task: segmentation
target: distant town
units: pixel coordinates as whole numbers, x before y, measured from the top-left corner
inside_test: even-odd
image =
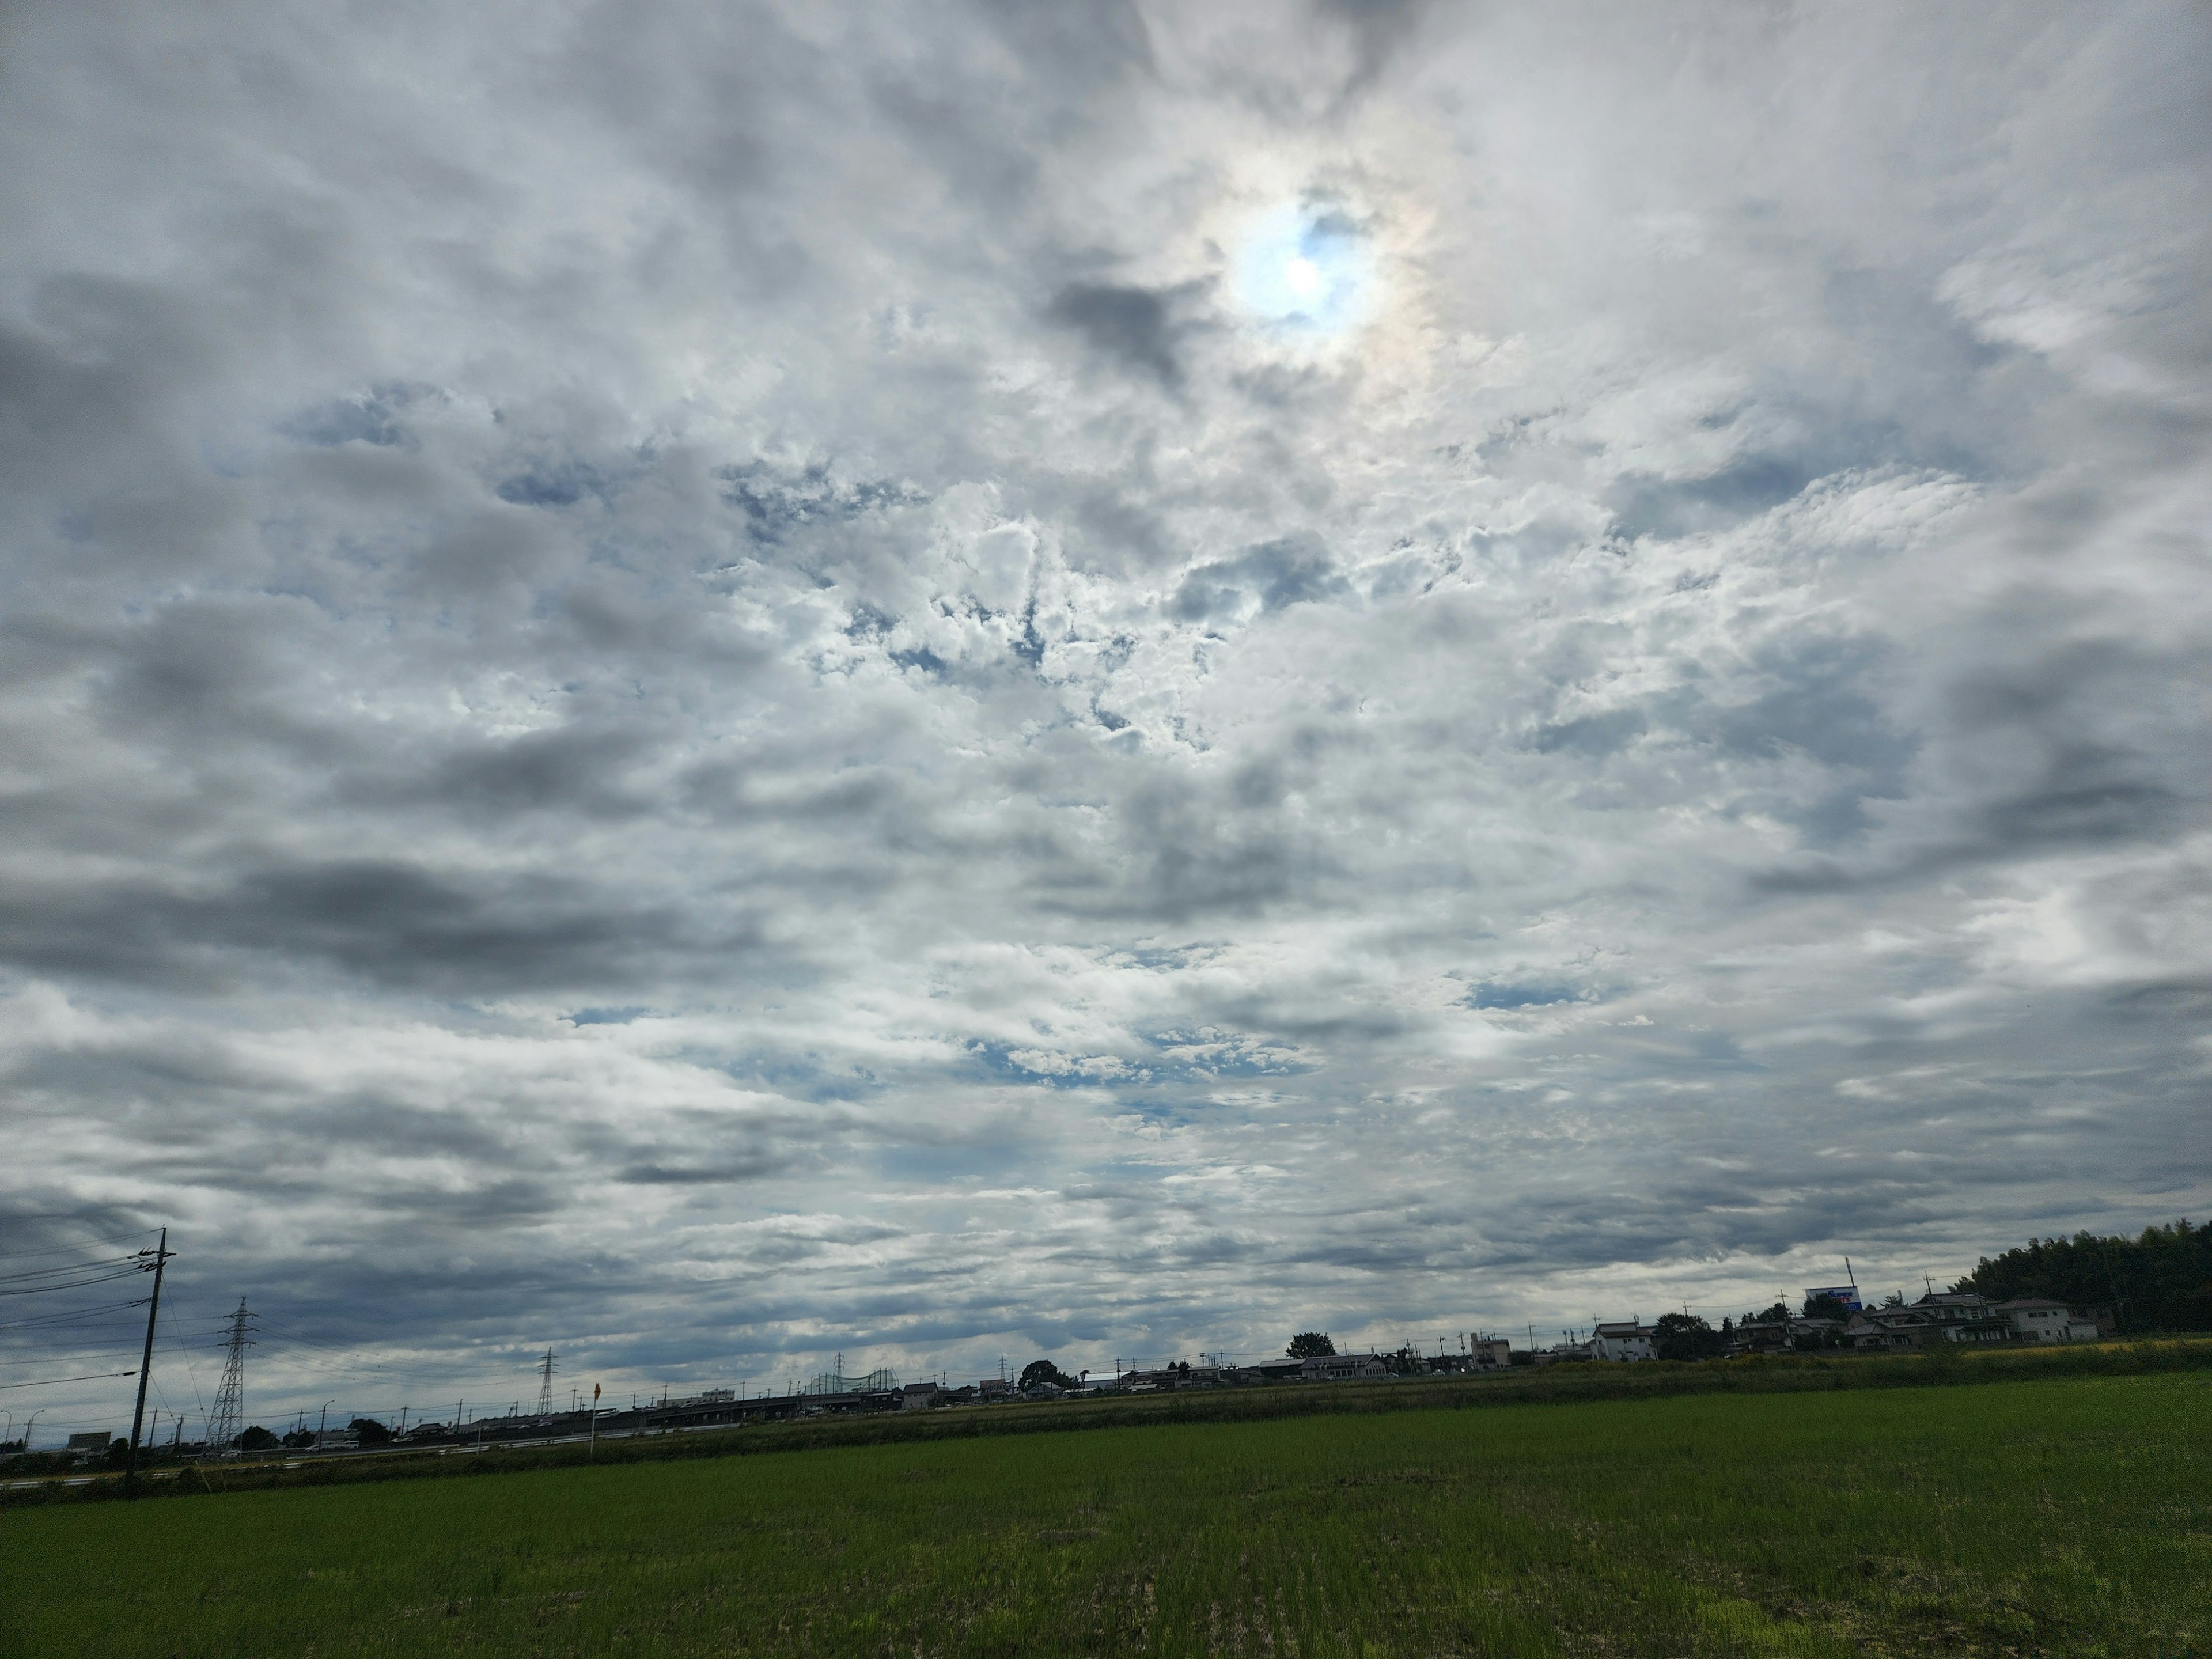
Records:
[[[1910,1301],[1899,1291],[1867,1306],[1855,1281],[1808,1288],[1796,1308],[1782,1302],[1712,1324],[1690,1311],[1598,1322],[1540,1344],[1530,1328],[1516,1345],[1510,1335],[1469,1331],[1386,1352],[1341,1352],[1326,1331],[1298,1332],[1279,1357],[1233,1364],[1219,1355],[1070,1373],[1044,1357],[976,1381],[903,1380],[890,1368],[848,1375],[842,1364],[777,1390],[713,1388],[685,1395],[632,1395],[627,1405],[568,1392],[565,1406],[556,1399],[559,1356],[549,1347],[535,1367],[538,1397],[487,1411],[457,1400],[450,1415],[403,1411],[390,1419],[350,1414],[343,1424],[296,1411],[289,1425],[246,1422],[244,1361],[252,1316],[243,1304],[230,1321],[229,1360],[207,1431],[187,1441],[185,1421],[147,1437],[140,1449],[151,1457],[263,1458],[290,1454],[471,1447],[622,1437],[835,1415],[978,1408],[1179,1390],[1382,1382],[1440,1375],[1503,1374],[1518,1368],[1728,1361],[1753,1356],[1881,1354],[1922,1349],[2084,1343],[2158,1330],[2212,1329],[2212,1230],[2184,1220],[2129,1238],[2039,1241],[1980,1264],[1965,1280]],[[70,1434],[64,1445],[38,1454],[19,1441],[0,1448],[16,1468],[32,1461],[119,1464],[131,1443],[104,1431]],[[2081,1297],[2082,1289],[2103,1286],[2104,1300]]]

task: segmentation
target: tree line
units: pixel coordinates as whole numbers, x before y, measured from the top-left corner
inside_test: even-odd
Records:
[[[2148,1227],[2138,1237],[2100,1237],[2081,1231],[2070,1238],[2037,1239],[1992,1258],[1985,1257],[1953,1289],[1979,1293],[1996,1302],[2039,1295],[2078,1306],[2097,1304],[2111,1307],[2122,1333],[2212,1330],[2212,1226],[2194,1225],[2185,1218],[2169,1225]]]

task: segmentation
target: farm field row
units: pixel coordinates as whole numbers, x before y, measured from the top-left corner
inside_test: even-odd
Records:
[[[1400,1377],[1373,1383],[1191,1389],[916,1413],[812,1413],[796,1420],[607,1436],[588,1449],[584,1436],[495,1441],[475,1446],[391,1449],[328,1454],[252,1453],[183,1470],[156,1446],[148,1456],[147,1495],[216,1488],[228,1492],[341,1482],[434,1478],[483,1472],[471,1467],[481,1456],[504,1472],[604,1462],[744,1455],[844,1446],[1296,1417],[1646,1399],[1683,1395],[1881,1389],[2087,1376],[2138,1376],[2182,1371],[2212,1372],[2212,1339],[2186,1335],[2087,1345],[2073,1344],[1978,1352],[1943,1346],[1906,1355],[1755,1357],[1699,1364],[1567,1364],[1474,1376]],[[119,1480],[112,1469],[20,1458],[0,1464],[0,1504],[114,1497]]]
[[[672,1654],[1796,1654],[1923,1653],[2183,1656],[2212,1641],[2212,1382],[2186,1373],[1821,1393],[1717,1395],[1212,1423],[835,1448],[755,1456],[16,1510],[0,1515],[12,1593],[0,1605],[0,1650],[33,1655]]]

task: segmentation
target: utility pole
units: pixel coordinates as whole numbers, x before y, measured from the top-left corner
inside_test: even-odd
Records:
[[[149,1315],[124,1486],[126,1493],[134,1489],[142,1425],[144,1414],[160,1291],[164,1267],[171,1255],[166,1249],[167,1228],[163,1227],[155,1249],[138,1253],[142,1260],[137,1264],[142,1272],[150,1267],[155,1276],[149,1303]],[[150,1255],[150,1263],[142,1259]]]

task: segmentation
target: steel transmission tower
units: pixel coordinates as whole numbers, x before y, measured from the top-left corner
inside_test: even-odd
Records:
[[[243,1371],[246,1349],[255,1343],[248,1322],[253,1318],[242,1297],[237,1311],[229,1316],[226,1363],[214,1406],[210,1415],[206,1444],[210,1451],[226,1449],[236,1441],[244,1426],[242,1418]]]
[[[552,1409],[552,1380],[556,1366],[556,1357],[552,1350],[549,1347],[540,1365],[541,1386],[538,1410],[540,1416],[550,1415]]]

